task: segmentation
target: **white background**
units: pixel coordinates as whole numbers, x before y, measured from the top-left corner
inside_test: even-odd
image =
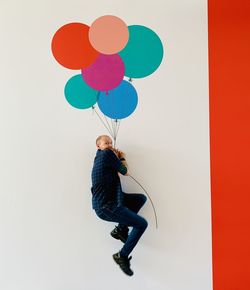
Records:
[[[114,289],[153,290],[211,290],[211,227],[210,204],[209,151],[207,34],[207,9],[205,0],[133,0],[68,1],[0,0],[0,94],[1,98],[0,115],[0,177],[0,288],[4,290],[87,290]],[[157,208],[159,228],[155,229],[153,211],[148,201],[141,213],[149,222],[149,227],[133,252],[132,268],[136,274],[132,277],[126,277],[112,260],[112,254],[120,249],[121,243],[108,236],[114,224],[99,220],[91,209],[90,176],[95,150],[95,138],[106,130],[91,110],[76,110],[67,103],[63,95],[64,86],[68,79],[79,72],[68,70],[59,65],[52,56],[50,48],[52,36],[61,25],[71,22],[81,22],[90,25],[98,16],[113,14],[123,19],[128,25],[137,24],[148,26],[156,32],[162,40],[165,51],[163,62],[157,71],[150,76],[133,82],[139,96],[139,103],[136,112],[121,123],[117,146],[126,152],[131,174],[140,181],[150,194]],[[123,187],[129,192],[141,192],[140,188],[128,177],[123,177]]]

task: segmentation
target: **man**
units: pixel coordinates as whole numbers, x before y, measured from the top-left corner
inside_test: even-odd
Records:
[[[148,224],[146,220],[138,214],[139,211],[146,201],[146,196],[142,194],[127,194],[122,191],[120,179],[118,173],[127,176],[129,175],[127,170],[125,157],[123,152],[117,150],[112,147],[112,141],[110,137],[105,135],[100,135],[96,141],[97,151],[92,171],[92,185],[91,189],[92,195],[92,205],[98,217],[104,220],[112,222],[117,222],[118,226],[111,232],[111,236],[124,242],[122,249],[117,253],[113,255],[113,259],[120,267],[123,272],[132,277],[133,273],[130,267],[130,254],[146,229]],[[128,227],[132,227],[132,232],[128,234],[129,230]]]

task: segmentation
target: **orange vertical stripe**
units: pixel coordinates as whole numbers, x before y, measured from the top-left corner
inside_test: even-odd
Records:
[[[211,166],[212,212],[213,262],[213,280],[214,290],[241,290],[250,289],[250,0],[208,0],[209,61],[210,114],[210,132]]]

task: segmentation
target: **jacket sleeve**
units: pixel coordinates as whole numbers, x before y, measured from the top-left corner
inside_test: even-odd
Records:
[[[118,182],[116,191],[117,193],[117,206],[122,206],[123,204],[124,198],[124,194],[122,190],[120,182],[119,184]]]
[[[119,172],[123,175],[125,175],[127,173],[127,169],[126,166],[124,166],[122,162],[115,154],[112,150],[108,149],[107,149],[103,151],[105,151],[105,155],[109,162],[110,166],[114,168],[115,170]]]

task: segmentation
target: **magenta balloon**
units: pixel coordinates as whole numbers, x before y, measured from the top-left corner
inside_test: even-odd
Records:
[[[85,82],[92,88],[96,90],[103,91],[108,91],[113,89],[119,85],[123,79],[125,71],[125,67],[121,57],[117,54],[112,55],[108,55],[100,54],[94,63],[86,68],[82,69],[82,75]]]

